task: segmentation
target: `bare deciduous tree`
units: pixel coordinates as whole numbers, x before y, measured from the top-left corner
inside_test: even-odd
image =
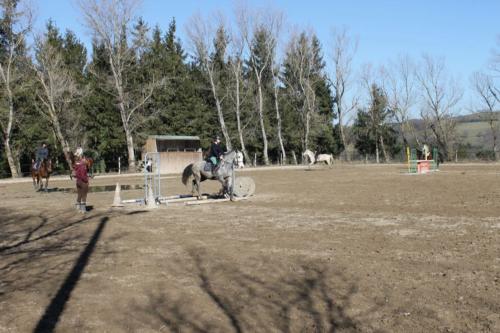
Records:
[[[499,160],[499,153],[497,141],[499,130],[499,117],[496,109],[498,100],[495,95],[495,88],[493,85],[493,81],[492,77],[480,72],[475,72],[471,78],[471,84],[474,91],[478,96],[482,106],[479,111],[485,113],[490,128],[492,139],[492,148],[495,156],[495,160]]]
[[[230,49],[229,66],[234,80],[233,99],[234,103],[237,127],[238,135],[242,152],[244,155],[245,161],[250,161],[250,158],[246,149],[244,138],[243,127],[241,117],[242,94],[243,84],[243,57],[245,45],[244,41],[240,35],[233,31],[229,48]]]
[[[22,63],[27,61],[22,49],[25,47],[26,37],[31,30],[32,24],[32,12],[28,4],[12,0],[3,0],[0,2],[2,33],[1,32],[2,44],[0,52],[0,88],[2,92],[0,108],[0,127],[2,131],[2,140],[12,177],[17,177],[21,176],[21,172],[16,154],[13,151],[11,144],[11,137],[14,124],[19,116],[14,104],[14,99],[15,91],[22,88],[22,78],[25,73],[22,72]]]
[[[280,107],[279,103],[279,99],[280,81],[279,76],[281,64],[277,63],[272,65],[271,71],[273,79],[273,87],[274,105],[276,114],[277,126],[277,132],[278,140],[281,152],[281,160],[283,164],[287,164],[287,158],[286,151],[284,147],[284,144],[282,132],[282,123]]]
[[[280,74],[282,65],[279,61],[278,58],[279,35],[281,30],[282,20],[282,15],[278,15],[278,20],[277,27],[274,32],[275,35],[271,38],[271,42],[267,44],[269,49],[268,48],[268,52],[272,54],[271,62],[270,67],[273,80],[272,84],[273,86],[274,105],[275,109],[277,125],[277,132],[278,140],[281,152],[281,162],[285,164],[287,163],[287,157],[283,139],[282,130],[282,121],[280,107],[279,103],[280,79]]]
[[[144,118],[145,106],[149,101],[155,89],[164,83],[164,78],[153,78],[143,86],[131,85],[127,84],[127,75],[131,70],[134,57],[141,46],[136,43],[129,45],[130,31],[136,10],[139,6],[140,0],[77,0],[86,25],[95,39],[104,45],[107,55],[112,75],[108,83],[111,88],[106,90],[112,91],[116,100],[126,138],[129,168],[135,169],[136,164],[135,157],[133,132],[141,122],[139,119]]]
[[[347,101],[347,94],[354,80],[353,77],[352,62],[358,47],[358,40],[350,37],[346,28],[339,30],[333,30],[332,34],[333,42],[332,51],[333,71],[331,81],[333,87],[334,97],[334,104],[336,113],[338,117],[338,121],[341,139],[344,149],[349,144],[345,133],[344,122],[346,116],[358,106],[358,98],[353,95],[351,100]],[[347,153],[347,159],[351,159]]]
[[[411,108],[415,105],[416,101],[415,73],[414,64],[408,56],[401,56],[394,62],[390,61],[384,72],[384,85],[387,96],[389,108],[392,112],[393,117],[399,125],[402,138],[405,147],[409,145],[410,135],[415,139],[418,145],[420,145],[419,140],[410,121],[411,113],[410,115]]]
[[[68,137],[69,126],[63,126],[63,123],[68,123],[75,122],[78,116],[72,112],[71,104],[78,98],[82,96],[83,90],[79,87],[70,71],[66,67],[60,50],[54,46],[45,38],[37,38],[35,49],[37,62],[34,66],[37,80],[40,86],[37,96],[44,106],[41,110],[42,115],[46,116],[63,151],[67,164],[71,170],[72,166],[70,154],[71,150]]]
[[[215,45],[218,32],[226,35],[226,28],[222,19],[218,19],[218,23],[214,24],[207,19],[203,19],[200,15],[194,15],[186,26],[187,34],[193,46],[197,56],[203,67],[208,77],[210,84],[212,93],[216,106],[220,127],[225,140],[227,149],[232,150],[231,139],[226,124],[223,111],[223,103],[227,96],[227,90],[224,86],[225,82],[221,82],[220,78],[222,69],[217,67],[216,61],[213,57],[217,50]],[[226,61],[226,54],[220,54],[221,60]],[[226,51],[224,46],[224,52]]]
[[[430,127],[439,147],[443,152],[447,159],[451,159],[453,152],[453,142],[456,125],[454,118],[458,111],[457,106],[463,95],[463,90],[453,78],[448,73],[443,58],[434,58],[428,55],[424,55],[422,59],[423,60],[416,72],[417,79],[420,85],[422,92],[423,107],[421,113],[422,118]]]
[[[264,73],[272,68],[273,60],[273,52],[268,52],[275,47],[278,34],[283,20],[282,13],[268,9],[259,11],[250,11],[244,8],[240,8],[237,13],[237,23],[244,40],[249,50],[249,64],[256,80],[259,122],[263,141],[263,154],[264,164],[269,165],[268,148],[268,142],[265,125],[264,116]],[[255,52],[252,43],[259,34],[264,37],[267,52],[259,57]]]
[[[287,67],[289,79],[287,86],[292,90],[292,94],[301,104],[298,110],[302,124],[302,145],[303,151],[309,149],[309,140],[311,125],[311,119],[313,114],[317,109],[317,105],[315,88],[316,84],[320,77],[315,71],[312,39],[311,34],[303,32],[298,35],[293,35],[288,45],[287,54]]]

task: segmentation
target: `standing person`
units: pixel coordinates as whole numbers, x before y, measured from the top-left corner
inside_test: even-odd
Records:
[[[47,146],[45,142],[43,142],[41,146],[37,149],[36,153],[35,166],[35,170],[39,171],[38,170],[40,167],[42,161],[48,158],[48,150]]]
[[[423,150],[423,158],[424,160],[428,160],[430,155],[430,151],[428,146],[429,145],[425,144],[423,146],[422,152]]]
[[[210,150],[209,160],[210,160],[213,166],[213,171],[215,172],[223,155],[223,151],[221,146],[220,144],[220,140],[219,136],[215,136],[217,137],[214,137],[213,142],[211,145]]]
[[[89,185],[89,177],[87,171],[87,162],[83,154],[83,150],[80,146],[75,153],[74,176],[76,178],[77,198],[76,207],[80,212],[85,213],[86,211],[86,201]]]

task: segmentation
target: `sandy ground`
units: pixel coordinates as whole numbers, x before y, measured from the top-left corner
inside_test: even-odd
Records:
[[[197,206],[173,205],[152,210],[137,205],[111,211],[114,192],[89,193],[88,203],[94,208],[84,216],[74,212],[75,194],[61,192],[35,193],[30,183],[0,183],[0,332],[370,332],[500,332],[500,165],[444,165],[439,173],[416,176],[405,175],[402,166],[363,166],[337,165],[331,169],[311,169],[265,170],[241,173],[254,178],[257,185],[256,196],[246,201]],[[92,181],[92,186],[142,183],[142,177],[97,178]],[[176,176],[162,179],[163,195],[188,193]],[[141,198],[142,190],[122,191],[122,199]],[[72,188],[73,182],[59,179],[48,188]],[[217,191],[218,185],[213,183],[203,183],[204,192]]]

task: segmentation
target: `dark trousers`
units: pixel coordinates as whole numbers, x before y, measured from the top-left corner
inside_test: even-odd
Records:
[[[77,190],[77,202],[80,203],[85,203],[86,201],[89,185],[89,184],[84,182],[80,180],[77,180],[76,184]]]

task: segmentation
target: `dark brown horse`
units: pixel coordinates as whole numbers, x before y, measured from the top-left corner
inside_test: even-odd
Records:
[[[45,159],[40,162],[38,170],[34,167],[36,162],[33,160],[32,161],[31,173],[33,181],[33,185],[35,190],[44,190],[43,182],[43,178],[47,179],[46,180],[45,185],[45,192],[48,188],[48,182],[51,174],[53,170],[52,167],[52,163],[51,159]]]

